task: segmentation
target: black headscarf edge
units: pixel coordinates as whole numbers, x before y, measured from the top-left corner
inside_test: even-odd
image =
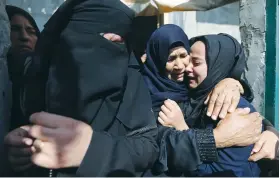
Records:
[[[13,16],[18,14],[23,16],[28,19],[33,27],[35,28],[37,37],[39,37],[40,31],[36,23],[36,22],[32,16],[26,11],[18,7],[10,5],[6,5],[6,11],[9,18],[9,20],[11,20]]]

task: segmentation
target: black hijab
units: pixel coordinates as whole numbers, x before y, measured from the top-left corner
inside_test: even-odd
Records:
[[[148,90],[139,71],[139,65],[130,50],[128,36],[134,14],[130,9],[119,1],[115,0],[98,1],[84,0],[67,0],[56,12],[47,23],[37,44],[35,53],[38,59],[33,61],[34,69],[26,72],[27,76],[35,77],[41,81],[45,81],[46,97],[36,97],[31,94],[25,105],[29,114],[42,110],[36,102],[46,103],[43,110],[49,112],[74,118],[85,122],[92,125],[95,130],[102,131],[109,129],[112,124],[118,119],[128,128],[140,128],[156,122],[150,119],[149,114],[151,114],[151,102]],[[118,34],[126,40],[126,44],[117,44],[109,41],[99,34],[108,32]],[[32,90],[37,90],[34,85]],[[41,80],[37,77],[41,75]]]
[[[144,64],[143,73],[144,79],[149,89],[152,98],[153,108],[155,109],[160,107],[166,99],[170,99],[178,102],[187,100],[187,89],[184,83],[179,83],[171,80],[166,76],[165,72],[169,54],[170,49],[175,48],[173,47],[183,46],[189,53],[190,49],[188,37],[185,33],[179,26],[171,24],[163,25],[152,34],[147,44],[146,52],[147,56],[147,60]]]
[[[20,15],[24,17],[28,20],[35,30],[36,32],[37,37],[39,37],[40,31],[33,17],[26,11],[18,7],[10,5],[6,5],[6,11],[10,21],[11,21],[11,20],[14,15]]]
[[[231,36],[226,34],[220,34],[216,35],[209,35],[196,37],[191,39],[191,45],[198,41],[200,41],[204,43],[206,47],[206,59],[208,71],[207,72],[207,76],[201,84],[197,88],[193,89],[189,89],[189,94],[190,100],[189,104],[187,108],[187,121],[189,126],[193,126],[197,120],[204,114],[205,107],[204,102],[209,94],[214,88],[217,83],[226,78],[232,78],[238,80],[240,80],[243,72],[245,68],[245,57],[244,52],[241,46],[237,40]]]

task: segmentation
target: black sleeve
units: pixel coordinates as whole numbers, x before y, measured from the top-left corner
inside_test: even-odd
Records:
[[[77,172],[77,176],[87,176],[85,177],[94,176],[141,176],[142,172],[152,167],[152,166],[158,155],[158,148],[155,140],[157,135],[158,130],[156,126],[151,126],[137,130],[130,134],[125,136],[114,136],[106,132],[94,132],[92,138],[90,145],[84,158]]]
[[[196,170],[199,165],[204,161],[217,161],[217,152],[214,138],[212,129],[204,129],[202,130],[190,129],[186,131],[178,131],[172,128],[162,127],[164,126],[159,126],[159,140],[160,153],[159,158],[154,167],[153,171],[157,174],[167,171],[174,172],[183,172]]]

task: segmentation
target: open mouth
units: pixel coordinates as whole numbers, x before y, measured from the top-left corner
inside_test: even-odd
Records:
[[[174,77],[179,78],[184,77],[184,73],[181,73],[177,74],[173,74]]]
[[[188,77],[186,78],[190,81],[194,81],[195,79],[195,77],[186,76]]]

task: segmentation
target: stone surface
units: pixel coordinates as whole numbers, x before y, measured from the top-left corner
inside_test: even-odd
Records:
[[[165,24],[171,23],[176,24],[183,28],[186,33],[187,33],[190,38],[195,36],[208,34],[227,33],[233,36],[239,41],[241,41],[239,27],[239,2],[235,2],[224,6],[207,11],[195,12],[174,12],[165,14],[164,19],[165,17]]]
[[[240,0],[240,28],[241,34],[242,44],[244,48],[247,59],[247,65],[244,77],[250,84],[252,86],[255,97],[253,104],[258,111],[264,113],[265,87],[265,59],[266,45],[265,40],[266,18],[266,0]]]
[[[7,0],[7,4],[9,4],[17,6],[22,8],[30,13],[34,18],[40,30],[42,30],[44,25],[46,22],[50,17],[65,0]]]
[[[10,122],[9,123],[10,118],[11,98],[11,84],[8,77],[8,71],[7,67],[6,56],[9,46],[10,42],[9,37],[9,31],[10,31],[8,19],[5,9],[5,0],[0,0],[0,159],[0,176],[6,170],[4,146],[3,143],[4,137],[8,130]]]

